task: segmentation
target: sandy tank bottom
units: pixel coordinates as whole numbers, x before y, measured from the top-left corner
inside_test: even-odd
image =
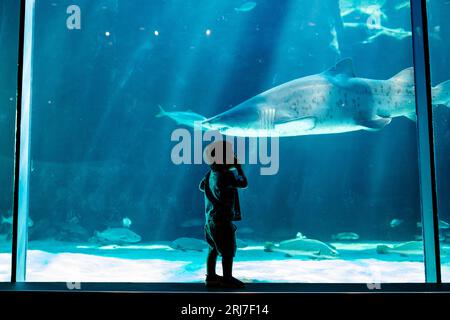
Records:
[[[46,241],[30,241],[27,259],[27,281],[36,282],[52,282],[71,281],[100,282],[199,282],[204,281],[206,251],[176,250],[170,247],[170,242],[157,242],[133,245],[107,245],[101,246],[90,243],[83,244],[50,240]],[[340,253],[336,259],[312,259],[308,257],[289,257],[279,252],[264,252],[263,243],[249,242],[247,247],[238,249],[234,270],[235,276],[247,282],[261,282],[328,283],[416,283],[424,282],[424,267],[422,255],[377,254],[376,246],[380,244],[393,245],[397,243],[373,242],[332,243]],[[4,242],[0,248],[0,281],[9,281],[11,255],[5,249],[9,247]],[[442,272],[444,281],[450,281],[450,260],[447,255],[443,257]],[[446,252],[450,250],[450,245],[442,248]],[[220,263],[218,263],[218,273],[221,273]]]

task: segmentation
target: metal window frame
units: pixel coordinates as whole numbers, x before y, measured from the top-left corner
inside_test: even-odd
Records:
[[[441,283],[441,272],[438,219],[434,145],[433,118],[431,84],[430,65],[428,32],[427,9],[426,0],[411,0],[411,20],[413,40],[413,50],[417,123],[417,140],[419,161],[420,181],[420,196],[424,253],[425,274],[426,282],[437,283]]]
[[[419,157],[421,208],[423,230],[425,277],[427,283],[441,283],[441,274],[437,201],[433,131],[433,120],[430,72],[426,0],[411,0],[411,22],[412,26],[417,122],[417,141]],[[12,283],[25,281],[26,275],[27,228],[28,200],[28,188],[29,168],[31,96],[31,60],[34,7],[35,0],[20,0],[20,19],[18,61],[15,149],[13,208],[13,226],[11,276]]]
[[[35,0],[20,0],[20,16],[18,58],[17,92],[15,146],[13,206],[13,226],[12,249],[11,278],[11,282],[15,283],[25,281],[26,277],[26,260],[28,240],[28,228],[27,223],[28,219],[29,187],[29,162],[31,118],[31,103],[32,61],[34,6]]]

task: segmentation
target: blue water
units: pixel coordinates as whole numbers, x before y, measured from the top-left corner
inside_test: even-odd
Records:
[[[395,8],[405,1],[259,0],[253,9],[237,10],[246,1],[166,0],[103,0],[36,0],[34,33],[31,153],[30,216],[35,224],[29,230],[30,241],[52,239],[65,242],[84,243],[97,231],[122,226],[122,218],[129,218],[132,222],[131,229],[142,237],[142,242],[171,241],[180,237],[204,238],[202,226],[195,220],[204,219],[203,196],[196,187],[208,169],[206,165],[174,165],[169,157],[173,145],[169,135],[178,127],[168,119],[155,117],[161,105],[168,111],[191,110],[210,118],[268,89],[288,81],[324,71],[343,58],[352,58],[357,77],[386,80],[412,64],[412,43],[409,7]],[[360,235],[360,241],[409,241],[422,232],[415,224],[420,220],[419,174],[415,123],[405,118],[395,118],[390,125],[378,132],[361,131],[339,134],[280,138],[280,167],[277,175],[261,177],[259,165],[243,165],[249,179],[249,188],[240,192],[243,219],[237,226],[247,231],[242,236],[252,241],[278,241],[293,238],[299,231],[310,238],[328,242],[334,233],[354,232]],[[429,14],[433,85],[450,78],[449,49],[449,4],[444,1],[431,1]],[[450,221],[449,183],[450,137],[448,127],[449,109],[436,109],[435,125],[440,215],[442,220]],[[75,3],[81,8],[81,30],[68,30],[66,7]],[[378,20],[384,30],[397,30],[378,37],[368,23]],[[11,160],[1,173],[2,185],[11,185]],[[11,155],[12,140],[0,139],[3,157]],[[7,216],[10,193],[1,194],[0,209]],[[1,129],[11,133],[11,110],[1,123]],[[0,90],[2,102],[6,101],[12,91]],[[13,74],[9,79],[0,78],[4,88],[15,79]],[[389,226],[393,218],[403,221],[397,228]],[[1,4],[0,17],[7,17],[6,13],[7,4]],[[2,224],[0,231],[8,233],[8,225]],[[357,10],[343,14],[349,7]],[[10,104],[1,108],[10,111]]]

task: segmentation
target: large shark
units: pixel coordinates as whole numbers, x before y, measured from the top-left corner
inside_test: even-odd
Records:
[[[378,80],[359,78],[355,76],[351,59],[344,59],[331,68],[322,73],[301,78],[287,82],[255,96],[223,113],[207,119],[195,113],[165,112],[164,115],[184,124],[192,124],[196,121],[198,126],[205,130],[216,130],[225,135],[248,137],[276,137],[321,134],[331,134],[362,130],[376,131],[382,129],[391,122],[392,118],[403,116],[415,121],[416,116],[413,67],[406,69],[387,80]],[[444,105],[450,108],[450,81],[446,81],[432,88],[433,106]]]

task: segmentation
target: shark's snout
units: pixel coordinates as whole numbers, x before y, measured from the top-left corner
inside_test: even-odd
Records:
[[[211,129],[222,130],[232,128],[236,128],[245,129],[252,128],[260,122],[260,115],[258,109],[258,105],[251,99],[225,112],[208,119],[203,122],[206,127],[210,127]]]
[[[203,127],[204,127],[211,130],[219,130],[219,131],[229,127],[229,126],[223,118],[223,117],[219,115],[205,120],[202,123]]]

